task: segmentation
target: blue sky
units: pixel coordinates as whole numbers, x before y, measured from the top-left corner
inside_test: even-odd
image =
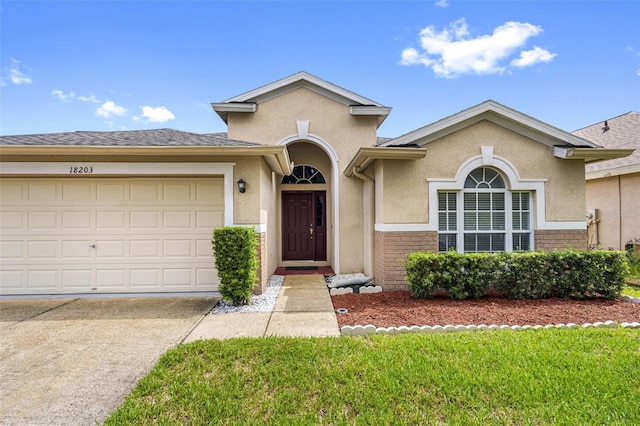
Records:
[[[227,128],[209,104],[219,102],[303,70],[394,109],[379,130],[379,136],[398,136],[485,101],[489,98],[569,132],[640,108],[640,1],[296,1],[106,1],[3,1],[0,5],[0,134],[50,133],[83,130],[101,131],[170,128],[200,133],[223,132]]]

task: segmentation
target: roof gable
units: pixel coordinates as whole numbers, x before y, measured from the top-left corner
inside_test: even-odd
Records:
[[[435,140],[484,120],[489,121],[550,147],[557,146],[563,146],[589,148],[601,148],[594,143],[576,136],[491,100],[489,100],[477,105],[391,140],[385,142],[380,146],[399,146],[414,145],[423,146]]]
[[[297,89],[304,88],[350,107],[350,114],[355,115],[371,115],[378,116],[378,126],[382,123],[390,112],[391,108],[357,94],[306,72],[302,71],[292,75],[252,90],[218,103],[210,104],[226,124],[229,112],[243,112],[252,113],[256,111],[258,104],[283,95]]]

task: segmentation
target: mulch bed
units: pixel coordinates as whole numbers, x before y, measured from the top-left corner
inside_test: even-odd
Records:
[[[522,300],[510,299],[499,296],[488,296],[472,300],[454,300],[442,295],[429,299],[413,299],[411,291],[389,291],[375,294],[352,294],[332,296],[334,308],[345,308],[349,313],[337,315],[339,326],[372,324],[377,327],[439,325],[522,325],[579,324],[609,321],[622,322],[640,322],[640,304],[614,300],[571,300],[555,298],[532,300]]]

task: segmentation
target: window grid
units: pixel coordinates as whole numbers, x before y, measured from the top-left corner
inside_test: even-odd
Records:
[[[439,232],[438,243],[438,251],[445,251],[454,248],[461,252],[531,251],[532,227],[531,193],[524,191],[512,192],[508,190],[503,179],[499,173],[491,168],[481,167],[471,172],[467,178],[461,191],[446,191],[438,192],[438,228]],[[461,241],[461,247],[458,247],[457,241]],[[459,228],[458,223],[462,224]]]
[[[445,231],[443,232],[439,232],[438,239],[438,250],[442,252],[452,249],[457,249],[457,221],[457,192],[438,192],[439,231]],[[446,232],[448,231],[455,231],[453,232]]]

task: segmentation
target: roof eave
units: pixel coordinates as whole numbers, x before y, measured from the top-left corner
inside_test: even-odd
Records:
[[[561,159],[576,160],[584,160],[585,163],[592,163],[592,162],[608,160],[625,157],[631,155],[634,151],[634,149],[617,149],[595,148],[571,147],[565,147],[562,146],[558,147],[554,147],[554,156]]]
[[[585,173],[585,180],[591,180],[612,177],[625,175],[629,174],[640,173],[640,164],[633,164],[631,165],[602,169]]]
[[[354,176],[354,171],[361,172],[371,165],[375,160],[417,160],[426,157],[426,149],[422,148],[408,147],[364,147],[359,149],[354,157],[347,166],[343,172],[348,177]]]
[[[211,103],[211,105],[214,110],[221,118],[228,125],[228,115],[230,112],[251,113],[256,112],[257,108],[257,103],[246,103],[235,102],[227,103],[223,102],[221,103]]]
[[[350,114],[356,116],[377,116],[377,127],[379,127],[389,115],[392,109],[391,107],[384,107],[372,105],[350,105]]]
[[[15,161],[50,161],[55,155],[56,161],[72,161],[110,158],[119,161],[138,161],[137,157],[167,157],[175,161],[185,157],[220,156],[263,156],[273,171],[280,175],[288,175],[292,173],[292,166],[286,146],[181,146],[177,147],[171,146],[88,146],[12,145],[0,147],[0,161],[4,162]]]

